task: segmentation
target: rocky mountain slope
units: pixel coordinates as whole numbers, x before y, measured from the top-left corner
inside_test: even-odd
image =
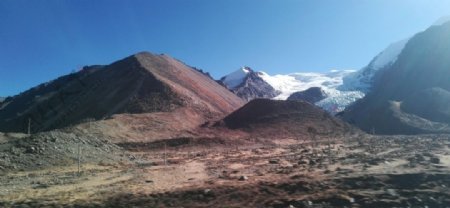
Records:
[[[4,170],[38,170],[51,167],[60,166],[76,165],[80,153],[84,164],[88,162],[92,164],[114,164],[118,162],[128,163],[128,158],[124,157],[123,152],[120,147],[112,143],[106,138],[100,138],[93,135],[89,135],[79,131],[64,132],[56,130],[54,131],[38,133],[30,136],[21,134],[0,133],[0,172]]]
[[[448,94],[450,90],[450,82],[448,81],[450,76],[450,22],[445,24],[433,26],[423,32],[419,33],[410,39],[394,63],[380,75],[379,79],[375,80],[372,90],[366,97],[356,103],[343,113],[343,117],[348,121],[367,131],[374,131],[381,134],[403,134],[426,133],[446,133],[450,132],[450,120],[448,116]]]
[[[80,71],[40,85],[13,97],[6,102],[1,103],[0,110],[0,131],[7,132],[26,132],[30,120],[31,126],[31,132],[37,132],[64,127],[82,122],[86,120],[100,120],[108,118],[115,114],[126,114],[159,113],[158,118],[169,116],[173,112],[183,111],[185,113],[177,115],[183,119],[190,120],[195,125],[210,119],[217,119],[241,106],[243,101],[208,77],[200,72],[166,55],[156,55],[143,52],[105,66],[95,66],[85,67]]]

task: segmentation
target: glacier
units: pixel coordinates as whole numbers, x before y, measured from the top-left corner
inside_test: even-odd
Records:
[[[326,93],[326,98],[314,104],[334,114],[343,111],[346,106],[365,96],[364,92],[357,90],[338,90],[338,87],[342,86],[344,77],[355,72],[355,70],[333,70],[326,73],[313,73],[309,72],[305,73],[295,73],[284,75],[276,75],[272,76],[264,72],[260,72],[261,78],[277,90],[282,93],[273,99],[281,100],[285,100],[293,93],[306,90],[312,87],[319,87]]]

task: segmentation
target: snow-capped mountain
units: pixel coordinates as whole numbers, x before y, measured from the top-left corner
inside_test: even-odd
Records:
[[[305,91],[314,87],[319,87],[325,94],[325,98],[315,103],[316,104],[329,112],[334,114],[342,111],[349,105],[362,98],[369,92],[373,82],[379,71],[390,67],[396,61],[398,56],[405,46],[409,39],[406,39],[392,44],[379,54],[365,67],[360,70],[334,70],[324,73],[310,72],[306,72],[286,74],[270,75],[264,72],[255,72],[248,67],[244,67],[224,77],[220,80],[226,87],[245,100],[250,100],[256,98],[270,98],[280,100],[285,100],[293,93]],[[259,80],[248,85],[248,80],[255,80]]]
[[[391,44],[384,50],[377,55],[369,64],[369,65],[353,73],[348,75],[343,78],[343,85],[339,87],[339,90],[348,90],[352,91],[354,90],[361,91],[367,94],[376,78],[382,74],[378,72],[389,68],[393,64],[397,61],[398,57],[405,47],[406,44],[410,41],[411,37],[410,37]],[[450,21],[450,16],[444,16],[439,19],[430,26],[439,26],[444,24]]]
[[[235,89],[240,85],[242,84],[244,80],[247,76],[252,70],[248,67],[243,67],[221,78],[221,80],[220,80],[227,88],[231,90]]]
[[[372,131],[378,134],[416,134],[439,133],[450,133],[450,110],[449,106],[450,96],[450,83],[448,79],[450,75],[450,22],[444,20],[444,23],[431,26],[426,30],[415,35],[411,38],[392,64],[388,67],[377,73],[370,91],[365,97],[345,110],[340,116],[345,120],[357,126],[366,131]]]
[[[276,90],[269,84],[261,78],[261,72],[257,72],[253,71],[250,67],[243,67],[238,70],[228,75],[223,77],[219,82],[230,90],[238,96],[247,101],[257,98],[272,98],[281,93]]]
[[[281,91],[281,94],[273,99],[287,99],[292,94],[296,92],[304,91],[312,87],[319,87],[325,92],[326,98],[315,103],[315,104],[332,113],[337,113],[343,111],[346,107],[365,96],[365,94],[369,92],[375,78],[379,71],[388,68],[396,61],[398,56],[405,46],[409,39],[405,39],[392,44],[376,56],[369,64],[369,65],[357,71],[353,70],[333,70],[327,73],[296,73],[285,75],[279,75],[271,76],[266,73],[262,73],[262,78],[277,90]]]
[[[321,107],[329,112],[334,114],[343,111],[347,106],[364,97],[367,92],[369,92],[377,72],[387,68],[396,61],[397,57],[401,52],[409,39],[406,39],[392,44],[374,58],[369,65],[359,70],[334,70],[324,73],[311,72],[271,75],[265,72],[255,72],[248,67],[244,67],[222,78],[221,82],[240,97],[246,100],[250,100],[256,98],[270,98],[280,100],[285,100],[293,93],[305,91],[311,88],[318,87],[324,92],[325,98],[315,103],[316,105]],[[263,93],[265,96],[259,97],[256,92],[249,95],[245,93],[238,94],[239,91],[263,91],[260,89],[266,89],[268,84],[275,90],[265,90],[269,93]],[[251,85],[245,84],[250,76],[262,79],[257,82],[265,87],[258,86],[255,82]]]
[[[248,89],[254,87],[243,84],[244,80],[252,73],[264,81],[260,83],[266,83],[272,87],[276,92],[280,92],[275,96],[265,96],[265,98],[270,98],[284,100],[288,98],[293,93],[305,91],[313,87],[318,87],[323,91],[326,96],[315,104],[332,113],[337,113],[343,111],[346,107],[365,96],[371,89],[375,80],[379,77],[394,64],[411,38],[409,38],[393,43],[380,53],[365,67],[359,70],[335,70],[325,73],[311,73],[307,72],[287,74],[270,75],[264,72],[254,72],[247,67],[245,67],[222,78],[222,80],[228,88],[238,92],[239,86],[246,86]],[[450,16],[446,16],[435,22],[432,26],[440,26],[450,21]]]

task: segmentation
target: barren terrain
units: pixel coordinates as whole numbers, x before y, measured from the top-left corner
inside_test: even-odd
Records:
[[[362,134],[361,135],[336,138],[318,137],[315,141],[308,137],[287,139],[264,139],[252,138],[244,140],[210,138],[200,139],[177,139],[144,143],[122,143],[122,156],[127,157],[128,163],[102,163],[83,158],[80,173],[76,164],[45,167],[38,170],[24,169],[1,170],[0,179],[0,207],[287,207],[450,207],[450,135],[388,136],[374,136]],[[19,140],[27,138],[15,138]]]

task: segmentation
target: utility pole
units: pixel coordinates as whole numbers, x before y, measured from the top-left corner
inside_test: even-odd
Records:
[[[164,141],[164,165],[167,166],[167,161],[166,148],[166,144]]]
[[[28,132],[27,130],[28,135],[31,135],[31,118],[28,118]]]
[[[331,154],[331,139],[328,135],[328,154],[329,164],[331,164],[331,159],[332,155]]]
[[[78,176],[82,175],[81,174],[81,148],[79,143],[78,145]]]

